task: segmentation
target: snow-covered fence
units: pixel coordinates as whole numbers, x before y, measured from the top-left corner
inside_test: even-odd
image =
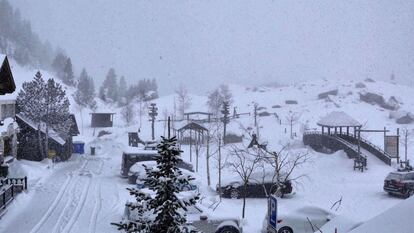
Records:
[[[0,212],[5,209],[10,202],[13,201],[14,197],[19,193],[26,189],[27,189],[27,177],[23,177],[25,178],[8,178],[1,180],[0,181]]]

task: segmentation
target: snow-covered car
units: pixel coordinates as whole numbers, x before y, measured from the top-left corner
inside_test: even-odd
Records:
[[[203,207],[199,205],[194,205],[196,206],[191,206],[187,207],[186,217],[187,223],[183,226],[184,230],[183,232],[192,232],[215,233],[243,233],[242,229],[239,219],[214,217],[215,216],[207,214],[203,211]],[[124,215],[124,219],[127,219],[134,222],[134,214],[132,214],[128,207],[125,207]]]
[[[202,206],[196,205],[191,207],[187,213],[187,224],[204,233],[242,233],[242,228],[238,219],[226,218],[215,217],[212,215],[207,214],[203,211]]]
[[[144,162],[138,162],[135,164],[130,168],[129,177],[129,183],[134,184],[136,184],[137,189],[141,189],[146,188],[145,182],[147,178],[147,175],[145,167],[149,169],[153,169],[157,165],[156,161],[146,161]],[[181,184],[177,183],[177,187],[178,186],[180,191],[193,191],[198,189],[198,186],[192,182],[189,184]],[[182,175],[186,177],[190,176],[194,178],[196,176],[193,172],[183,169],[180,168]]]
[[[146,173],[144,165],[148,167],[149,168],[155,167],[157,164],[154,157],[154,160],[137,162],[129,168],[128,175],[128,182],[131,184],[136,184],[136,182],[137,178],[141,175],[142,176],[146,174]],[[178,165],[182,172],[190,172],[187,174],[191,174],[194,178],[193,170],[192,169],[192,165],[187,163],[183,161],[181,161]]]
[[[275,182],[273,178],[274,173],[254,172],[251,176],[247,185],[246,197],[259,198],[264,198],[268,197],[272,194],[282,197],[286,194],[292,193],[292,184],[290,180],[286,180],[281,182]],[[221,187],[217,184],[216,191],[226,198],[234,198],[232,199],[242,198],[244,195],[245,189],[244,191],[243,182],[237,177],[233,179],[231,179],[236,181],[227,181],[222,182]]]
[[[316,232],[320,229],[327,223],[337,216],[333,212],[318,207],[310,206],[308,207],[303,207],[294,211],[284,214],[279,214],[277,218],[277,233],[311,233]],[[269,228],[268,223],[268,216],[266,216],[263,223],[263,232],[270,233],[275,232]]]

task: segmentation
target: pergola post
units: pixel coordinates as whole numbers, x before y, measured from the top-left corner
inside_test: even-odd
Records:
[[[332,134],[330,133],[331,129],[332,128],[328,126],[328,135]]]
[[[322,134],[324,134],[324,126],[322,126]]]
[[[340,134],[342,134],[342,125],[340,128]]]
[[[335,125],[335,132],[334,130],[336,136],[337,132],[337,127]]]
[[[347,128],[347,136],[349,136],[349,126],[345,127]]]

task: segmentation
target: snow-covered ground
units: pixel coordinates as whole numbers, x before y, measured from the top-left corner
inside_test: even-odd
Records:
[[[146,111],[140,124],[138,115],[134,123],[127,126],[120,115],[121,109],[114,105],[105,105],[98,100],[98,112],[115,112],[115,127],[104,129],[112,133],[97,139],[90,127],[90,110],[84,108],[81,112],[72,100],[71,111],[75,113],[82,134],[74,140],[85,140],[87,153],[90,145],[97,147],[97,155],[73,155],[69,161],[55,164],[45,161],[41,162],[15,161],[10,168],[12,175],[21,176],[26,174],[29,178],[29,190],[18,196],[14,202],[7,208],[7,212],[0,222],[0,232],[28,232],[32,233],[83,232],[87,233],[102,232],[118,232],[110,223],[119,221],[123,212],[125,201],[131,199],[126,188],[131,186],[120,175],[122,151],[127,150],[128,132],[141,129],[140,137],[144,139],[150,139],[150,127]],[[270,113],[277,113],[282,124],[275,116],[259,117],[260,133],[261,139],[267,141],[271,150],[277,150],[286,143],[292,144],[292,151],[306,151],[301,141],[304,129],[317,129],[316,122],[331,111],[344,111],[370,129],[381,129],[385,126],[394,134],[397,127],[402,127],[389,118],[390,111],[378,106],[360,102],[358,91],[370,91],[382,94],[386,100],[391,96],[397,97],[402,103],[400,109],[406,111],[414,111],[413,89],[395,84],[383,82],[363,82],[368,87],[361,89],[354,88],[356,82],[344,80],[334,81],[316,80],[312,82],[280,87],[260,87],[255,89],[232,85],[230,87],[238,113],[253,112],[253,101]],[[351,216],[365,222],[401,202],[402,199],[388,196],[382,189],[383,180],[387,173],[395,169],[396,163],[389,167],[375,157],[368,157],[368,169],[363,173],[352,170],[353,162],[341,151],[331,154],[322,154],[309,150],[310,161],[302,166],[294,175],[306,175],[294,184],[294,193],[279,201],[279,211],[288,212],[305,205],[315,205],[330,209],[331,205],[342,197],[342,203],[338,213]],[[218,197],[214,190],[218,181],[217,160],[211,158],[211,187],[207,186],[206,170],[204,148],[201,152],[197,177],[202,195],[202,205],[208,207],[217,201]],[[250,198],[247,202],[244,232],[251,233],[260,232],[267,207],[267,200]],[[224,199],[213,213],[218,216],[241,217],[242,200]],[[254,121],[251,116],[244,116],[230,123],[228,131],[241,135],[246,133],[240,127],[252,127]],[[163,119],[163,111],[173,112],[174,96],[164,96],[154,101],[160,110],[159,119]],[[285,118],[290,111],[299,113],[300,117],[297,124],[292,127],[297,136],[291,141]],[[189,111],[200,111],[207,110],[205,95],[193,95]],[[14,66],[14,76],[18,84],[30,79],[35,73]],[[328,100],[318,100],[318,93],[339,88],[339,93]],[[383,144],[382,134],[366,134],[362,135],[379,146]],[[157,137],[165,134],[165,123],[161,121],[155,123]],[[190,162],[189,146],[182,146],[184,160]],[[228,179],[236,175],[227,167],[223,172],[224,179]],[[298,100],[298,105],[286,105],[285,100]],[[67,92],[70,96],[74,90],[67,87]],[[412,130],[414,125],[410,124],[406,127]],[[224,158],[228,151],[223,148]],[[278,104],[282,108],[272,108]],[[191,162],[195,167],[194,156]],[[409,151],[414,149],[411,145]],[[137,113],[139,108],[136,103]],[[46,78],[51,75],[45,74]]]

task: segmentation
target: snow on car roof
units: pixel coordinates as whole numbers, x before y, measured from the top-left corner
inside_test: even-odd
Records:
[[[317,124],[320,126],[336,127],[340,127],[351,126],[349,127],[357,126],[361,126],[361,124],[346,113],[342,111],[334,111],[319,120]]]
[[[146,150],[142,147],[133,147],[129,146],[124,149],[124,153],[131,154],[154,154],[154,155],[158,154],[158,151],[156,150]]]
[[[156,161],[144,161],[142,162],[138,162],[136,163],[132,166],[131,167],[129,171],[135,173],[139,172],[137,173],[145,172],[145,169],[143,165],[146,165],[148,167],[153,167],[157,165]]]
[[[17,123],[11,118],[9,117],[3,120],[3,125],[0,125],[0,132],[7,132],[9,128],[10,125],[12,125],[14,129],[17,129],[18,127]]]

